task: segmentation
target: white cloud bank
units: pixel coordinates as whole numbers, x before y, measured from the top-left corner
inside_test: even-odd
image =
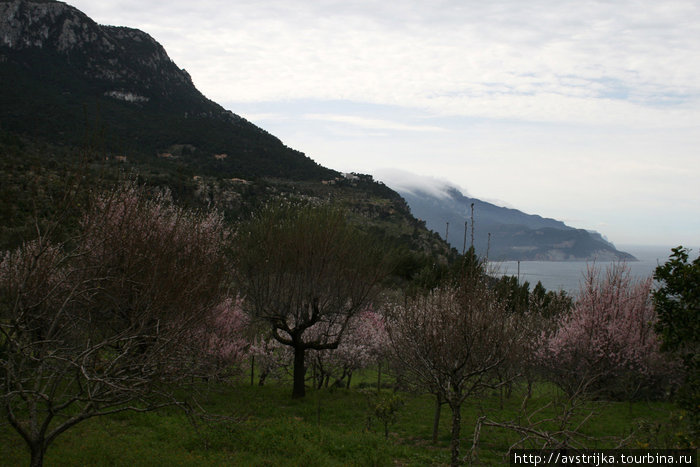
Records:
[[[445,179],[419,175],[405,170],[394,168],[383,168],[375,170],[373,174],[377,180],[382,182],[396,191],[412,193],[423,192],[439,198],[449,198],[447,191],[450,187],[454,187],[453,183]],[[456,187],[462,193],[466,195],[466,191]]]
[[[700,4],[695,1],[586,1],[578,2],[509,0],[490,2],[457,0],[434,2],[415,0],[393,2],[359,1],[252,0],[233,3],[223,0],[152,2],[117,0],[108,5],[82,0],[72,2],[103,21],[141,27],[163,42],[176,62],[187,67],[199,88],[216,101],[251,102],[296,99],[331,99],[419,108],[438,114],[544,121],[664,125],[679,124],[698,117],[700,86],[700,36]]]
[[[316,114],[305,114],[301,117],[308,120],[317,120],[327,122],[337,122],[368,129],[378,129],[399,131],[420,132],[442,132],[447,130],[436,126],[407,124],[394,121],[363,117],[352,115]]]

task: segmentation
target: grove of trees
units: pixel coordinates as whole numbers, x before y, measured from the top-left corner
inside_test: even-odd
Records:
[[[28,445],[32,465],[41,465],[47,449],[58,436],[84,420],[125,411],[148,411],[171,405],[188,408],[181,388],[212,380],[224,381],[249,363],[263,385],[271,374],[292,383],[292,398],[305,398],[306,387],[349,386],[354,371],[377,368],[379,392],[381,371],[388,373],[394,389],[431,393],[437,401],[433,436],[436,441],[441,406],[446,403],[451,413],[450,464],[459,465],[476,450],[482,425],[523,434],[514,446],[573,448],[578,428],[569,426],[576,399],[661,399],[676,394],[697,425],[700,259],[688,263],[688,250],[674,249],[670,261],[656,270],[657,288],[650,279],[635,280],[623,263],[603,272],[591,267],[577,297],[519,283],[512,278],[496,278],[471,249],[454,262],[444,261],[421,271],[411,283],[392,277],[397,256],[341,209],[329,205],[280,203],[260,210],[248,221],[231,224],[215,211],[194,211],[175,206],[169,194],[129,182],[87,196],[73,225],[63,226],[60,237],[38,221],[34,237],[0,255],[0,370],[2,415]],[[462,405],[490,390],[508,395],[515,385],[527,383],[528,398],[535,382],[557,385],[570,402],[556,432],[517,421],[496,421],[485,415],[477,423],[471,452],[465,455],[462,446]],[[385,436],[402,403],[396,395],[374,405],[375,414],[384,420]]]
[[[41,465],[47,448],[60,434],[86,419],[127,410],[145,411],[182,402],[174,396],[175,388],[187,383],[194,376],[206,375],[211,370],[207,337],[217,318],[212,313],[227,297],[225,273],[229,266],[224,250],[232,235],[221,216],[187,211],[174,206],[166,192],[149,197],[143,188],[130,183],[111,191],[93,196],[80,219],[74,237],[60,243],[53,242],[49,232],[38,231],[36,238],[28,241],[15,250],[5,252],[0,261],[0,377],[2,388],[0,395],[4,416],[25,441],[31,453],[31,465]]]

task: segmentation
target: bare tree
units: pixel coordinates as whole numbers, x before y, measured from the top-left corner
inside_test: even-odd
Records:
[[[461,407],[466,398],[487,387],[495,387],[495,370],[508,364],[509,360],[518,353],[519,337],[516,318],[507,312],[488,287],[484,276],[478,268],[464,275],[457,285],[446,286],[433,290],[430,294],[410,300],[390,310],[389,330],[394,360],[424,386],[437,392],[439,398],[448,404],[452,413],[451,453],[452,465],[461,463],[460,454]]]
[[[79,236],[64,244],[54,244],[39,231],[36,239],[2,255],[0,262],[0,378],[3,415],[26,442],[31,454],[31,465],[42,465],[46,449],[59,435],[85,419],[128,410],[144,411],[179,402],[171,391],[198,369],[205,345],[200,332],[211,321],[210,312],[222,299],[225,264],[223,249],[227,233],[220,216],[188,212],[173,206],[166,194],[149,200],[142,188],[128,184],[111,192],[96,196],[80,221]]]
[[[328,206],[290,207],[268,208],[242,230],[238,237],[237,266],[242,291],[248,301],[250,314],[255,318],[268,323],[276,340],[294,349],[293,398],[305,397],[305,352],[310,349],[316,350],[335,349],[353,316],[366,308],[375,294],[377,286],[386,273],[385,252],[370,238],[348,223],[343,212]]]
[[[469,455],[470,463],[478,464],[479,443],[484,427],[513,434],[512,441],[505,454],[506,458],[514,449],[559,450],[582,450],[606,445],[617,449],[627,447],[635,434],[634,430],[625,436],[594,436],[587,433],[586,427],[594,423],[600,413],[605,411],[608,402],[601,401],[591,402],[590,387],[594,385],[600,375],[588,374],[578,379],[578,386],[572,388],[567,394],[554,395],[545,402],[534,407],[530,406],[531,394],[529,390],[523,397],[520,408],[512,418],[502,419],[485,414],[478,418],[475,424],[472,446]]]
[[[477,419],[474,430],[472,446],[469,455],[470,462],[478,463],[478,450],[483,427],[514,433],[516,436],[506,452],[510,454],[514,449],[585,449],[605,443],[620,448],[626,446],[632,434],[626,437],[595,437],[585,433],[585,427],[593,422],[597,414],[590,406],[587,396],[586,384],[582,384],[575,392],[562,398],[556,397],[540,407],[529,408],[530,393],[524,396],[520,408],[515,417],[505,420],[498,420],[484,414]]]

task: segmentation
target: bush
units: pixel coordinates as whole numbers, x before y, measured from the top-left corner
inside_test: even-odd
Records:
[[[685,378],[677,399],[680,405],[688,411],[695,434],[700,430],[700,257],[688,263],[688,250],[678,246],[672,250],[672,254],[668,261],[656,269],[655,277],[660,283],[660,287],[654,293],[654,302],[659,318],[655,328],[662,340],[662,350],[681,359],[685,372]]]

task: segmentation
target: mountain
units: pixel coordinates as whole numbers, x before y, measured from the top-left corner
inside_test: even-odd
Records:
[[[35,220],[53,219],[59,202],[78,185],[86,192],[103,188],[129,176],[153,187],[167,187],[180,205],[197,208],[215,207],[232,221],[248,218],[263,204],[296,201],[319,203],[330,201],[347,209],[354,223],[385,241],[401,265],[400,279],[409,279],[421,270],[452,261],[456,255],[442,239],[412,216],[404,199],[394,191],[366,175],[341,173],[320,165],[302,153],[285,146],[279,139],[205,97],[196,89],[188,73],[174,64],[161,45],[145,32],[130,28],[100,25],[75,8],[61,2],[49,0],[0,0],[0,250],[13,248],[36,233]],[[65,218],[77,219],[79,208]]]
[[[451,222],[450,242],[460,252],[463,245],[459,230],[469,216],[468,207],[474,202],[476,222],[474,243],[479,251],[486,254],[488,231],[491,235],[489,257],[500,259],[597,259],[628,258],[597,234],[571,228],[558,221],[527,215],[466,197],[454,187],[444,187],[439,195],[418,191],[401,191],[409,205],[394,191],[366,176],[344,175],[320,165],[302,153],[285,146],[279,139],[205,97],[196,89],[188,73],[171,60],[162,46],[146,33],[132,28],[100,25],[75,8],[54,0],[0,0],[0,201],[0,242],[16,243],[23,233],[19,213],[28,212],[32,204],[26,197],[28,184],[38,184],[48,203],[55,188],[78,153],[101,178],[115,177],[129,168],[150,183],[167,186],[183,201],[194,206],[215,205],[231,217],[244,217],[270,199],[334,200],[360,216],[366,228],[390,236],[415,251],[445,260],[454,256],[445,243],[412,216],[410,210],[436,232],[444,232],[445,222]]]
[[[551,261],[636,260],[632,255],[619,251],[598,233],[568,226],[560,221],[524,213],[518,210],[502,207],[474,198],[466,196],[456,187],[430,178],[394,171],[378,173],[378,178],[402,195],[409,205],[414,216],[425,221],[428,228],[443,235],[452,246],[460,251],[471,244],[472,226],[468,225],[465,233],[465,222],[470,222],[472,206],[474,214],[474,247],[479,254],[494,260],[544,260]]]
[[[174,64],[161,45],[145,32],[130,28],[99,25],[78,10],[62,2],[43,0],[0,0],[0,129],[63,144],[79,146],[89,141],[104,153],[141,161],[162,158],[173,160],[204,173],[246,177],[268,176],[299,180],[318,180],[334,178],[339,173],[321,166],[300,152],[287,147],[276,137],[204,97],[194,86],[188,73]]]

